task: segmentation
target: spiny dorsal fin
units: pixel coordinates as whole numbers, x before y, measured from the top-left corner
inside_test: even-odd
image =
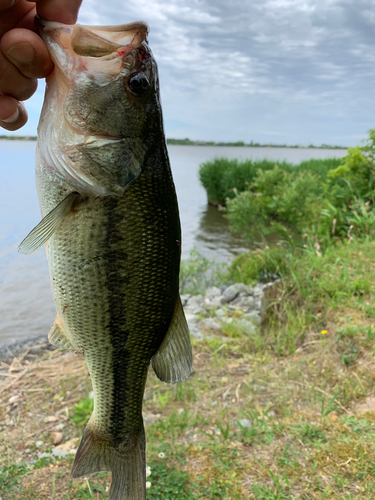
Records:
[[[48,334],[48,339],[51,344],[55,346],[64,349],[76,350],[73,345],[66,332],[59,315],[56,315],[55,321],[50,330]]]
[[[183,310],[180,297],[178,297],[177,303],[173,317],[167,333],[161,345],[152,360],[152,365],[155,372],[159,379],[168,383],[176,383],[185,380],[192,373],[192,351],[189,330]]]
[[[42,245],[48,241],[55,231],[62,220],[71,210],[80,196],[78,193],[75,192],[70,194],[42,219],[40,223],[31,231],[21,243],[18,248],[18,251],[23,254],[30,254],[39,249]]]

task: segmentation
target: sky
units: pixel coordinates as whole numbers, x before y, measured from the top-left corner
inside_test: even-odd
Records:
[[[369,129],[375,126],[375,0],[105,0],[83,0],[78,22],[82,24],[121,24],[138,20],[146,21],[150,25],[149,43],[158,64],[166,135],[169,138],[189,138],[194,140],[237,141],[279,144],[319,145],[323,143],[350,146],[358,144],[365,138]],[[27,104],[30,116],[29,123],[17,133],[35,135],[43,97],[43,81],[37,92]]]

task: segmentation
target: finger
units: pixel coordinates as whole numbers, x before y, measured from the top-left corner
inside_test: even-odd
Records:
[[[37,30],[34,23],[34,19],[36,12],[35,3],[31,3],[24,0],[17,0],[15,4],[10,8],[4,10],[6,0],[0,0],[0,37],[8,31],[17,27],[26,28],[36,32]]]
[[[7,10],[11,8],[15,5],[16,1],[17,0],[0,0],[0,11]]]
[[[11,97],[7,96],[0,95],[0,126],[5,129],[9,131],[19,130],[18,129],[25,125],[28,119],[28,115],[26,109],[22,103]]]
[[[37,0],[36,7],[38,15],[49,21],[54,21],[66,24],[75,24],[77,20],[79,10],[82,0]]]
[[[33,95],[37,87],[37,79],[30,79],[21,74],[19,70],[5,57],[0,50],[0,94],[8,95],[22,101],[27,99]]]
[[[29,78],[42,78],[47,76],[53,70],[53,64],[45,44],[41,38],[36,34],[28,30],[22,29],[13,29],[4,35],[0,43],[1,50],[5,57],[19,70],[21,74]]]

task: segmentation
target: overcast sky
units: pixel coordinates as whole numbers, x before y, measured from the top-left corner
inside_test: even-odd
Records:
[[[375,127],[375,0],[105,0],[84,0],[78,21],[82,24],[121,24],[137,20],[145,20],[150,26],[149,42],[159,66],[163,110],[167,137],[222,141],[252,141],[279,144],[327,144],[355,145],[365,138],[368,130]],[[35,134],[43,96],[42,83],[36,95],[29,103],[30,121],[21,131],[26,134]]]

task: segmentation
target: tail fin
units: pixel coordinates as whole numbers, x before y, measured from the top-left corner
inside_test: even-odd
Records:
[[[146,500],[145,441],[144,431],[137,437],[128,440],[120,444],[116,449],[112,444],[107,441],[100,441],[90,427],[89,423],[85,429],[80,445],[77,451],[72,471],[72,476],[76,478],[104,470],[112,472],[112,481],[110,491],[110,500]]]

